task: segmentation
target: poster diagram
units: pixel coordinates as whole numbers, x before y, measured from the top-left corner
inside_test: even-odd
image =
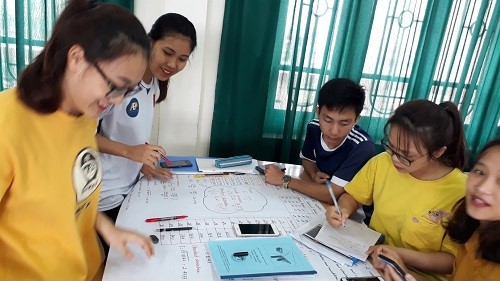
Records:
[[[103,281],[140,280],[220,280],[213,268],[206,247],[206,241],[217,239],[234,238],[233,223],[274,223],[282,235],[286,235],[319,215],[323,215],[325,211],[322,205],[317,201],[292,190],[266,184],[261,175],[208,176],[192,175],[176,175],[174,179],[167,181],[148,181],[142,178],[134,188],[133,192],[125,199],[116,223],[119,226],[134,230],[148,236],[153,234],[159,237],[159,243],[155,245],[155,256],[149,260],[143,255],[142,250],[131,245],[131,249],[136,257],[131,263],[115,250],[111,249],[106,266]],[[299,247],[318,273],[314,280],[320,281],[334,280],[344,276],[370,276],[376,273],[371,265],[362,263],[352,267],[346,267],[324,257],[300,244]],[[149,223],[144,222],[146,218],[172,216],[187,215],[187,219]],[[155,232],[159,228],[182,227],[191,226],[191,230],[183,231]],[[259,278],[258,281],[283,280],[304,280],[299,277],[295,279],[288,276],[280,277]]]
[[[212,212],[228,214],[239,212],[258,212],[262,211],[268,202],[265,196],[258,191],[257,188],[250,186],[213,186],[205,189],[203,202],[206,208]]]

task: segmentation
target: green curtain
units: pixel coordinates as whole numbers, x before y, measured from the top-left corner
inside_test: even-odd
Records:
[[[462,111],[469,148],[475,153],[486,141],[499,135],[500,115],[500,56],[499,31],[500,5],[498,1],[476,0],[441,1],[437,0],[379,1],[334,1],[297,0],[293,1],[272,1],[274,9],[267,8],[265,13],[256,12],[261,5],[250,1],[226,1],[213,122],[210,155],[218,157],[250,153],[255,158],[266,160],[297,163],[307,123],[314,115],[318,89],[328,80],[335,77],[348,77],[359,82],[367,88],[367,98],[360,123],[377,142],[383,137],[383,126],[396,107],[406,101],[414,99],[428,99],[438,103],[447,100],[453,100]],[[258,58],[247,54],[248,49],[261,54]],[[254,34],[245,27],[252,26]],[[234,54],[245,54],[243,58]],[[266,23],[267,28],[258,26]]]
[[[15,87],[18,76],[29,62],[40,52],[51,33],[53,24],[57,16],[64,7],[66,1],[62,0],[45,1],[39,0],[18,0],[14,1],[4,0],[0,0],[0,12],[1,16],[0,25],[0,90]]]
[[[26,66],[42,49],[51,34],[54,23],[57,17],[64,8],[66,4],[67,0],[0,0],[0,91],[10,88],[15,87],[18,75],[23,71]],[[129,10],[133,12],[134,0],[111,0],[109,1],[99,1],[122,5]]]
[[[268,88],[273,58],[273,49],[277,35],[277,29],[280,10],[286,9],[286,5],[282,5],[279,0],[256,0],[252,1],[226,0],[223,26],[217,79],[211,140],[210,155],[229,156],[240,154],[250,154],[254,157],[263,159],[278,148],[276,139],[262,138],[262,128],[264,122]]]

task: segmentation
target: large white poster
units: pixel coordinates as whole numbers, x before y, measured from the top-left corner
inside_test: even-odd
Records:
[[[319,202],[292,190],[266,184],[261,175],[229,175],[223,176],[177,175],[172,181],[149,181],[141,179],[124,203],[117,220],[117,225],[149,235],[154,234],[159,238],[159,243],[155,245],[156,256],[149,260],[142,254],[142,250],[132,247],[136,257],[134,261],[128,261],[112,248],[110,251],[104,275],[104,281],[121,280],[219,280],[211,265],[205,242],[210,240],[235,237],[232,224],[237,223],[273,223],[284,236],[326,211]],[[371,265],[362,263],[352,266],[341,265],[324,257],[302,245],[299,245],[317,271],[316,280],[325,280],[339,279],[344,276],[371,276],[376,274]],[[145,223],[146,218],[176,216],[187,215],[186,219]],[[191,230],[160,232],[155,231],[159,228],[181,227],[192,226]],[[258,278],[258,280],[295,280],[295,277]],[[303,280],[308,278],[300,275],[297,280]]]

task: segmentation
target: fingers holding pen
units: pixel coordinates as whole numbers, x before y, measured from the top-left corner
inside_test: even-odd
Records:
[[[163,147],[158,145],[154,145],[148,144],[150,149],[151,149],[159,153],[159,157],[161,157],[161,155],[166,155],[166,152]]]
[[[126,158],[136,162],[145,164],[154,167],[158,161],[161,157],[161,153],[159,151],[155,150],[155,146],[152,146],[143,144],[141,145],[130,146],[125,156]]]
[[[126,157],[134,161],[142,163],[151,167],[155,168],[158,162],[161,158],[165,158],[166,151],[161,146],[157,145],[151,145],[145,141],[145,145],[141,145],[133,146],[131,150],[133,151],[130,154],[131,157]]]
[[[337,228],[343,225],[349,216],[349,215],[345,209],[341,208],[340,209],[340,215],[335,206],[329,206],[326,210],[326,211],[325,215],[328,222],[332,227]]]
[[[317,183],[322,184],[326,183],[326,181],[330,179],[330,176],[327,174],[320,171],[318,171],[315,175],[314,181]]]

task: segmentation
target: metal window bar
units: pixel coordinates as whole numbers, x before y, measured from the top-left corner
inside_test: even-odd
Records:
[[[487,54],[488,49],[484,47],[491,37],[493,32],[488,32],[488,26],[491,21],[493,10],[494,1],[476,1],[472,3],[469,1],[458,1],[454,3],[451,13],[451,17],[446,32],[445,41],[442,47],[438,63],[438,67],[434,75],[434,80],[441,83],[432,83],[435,85],[445,85],[442,87],[432,87],[429,99],[436,102],[441,102],[445,100],[453,100],[459,107],[462,111],[462,117],[467,125],[470,121],[475,107],[476,95],[480,76],[483,70],[484,59]],[[454,83],[445,83],[445,81],[451,81]]]
[[[371,58],[371,63],[365,63],[361,77],[361,84],[366,86],[368,96],[362,114],[369,117],[368,129],[378,129],[397,106],[407,100],[415,98],[426,98],[435,102],[440,102],[457,98],[466,126],[478,126],[479,118],[489,115],[499,115],[495,96],[478,95],[479,91],[488,95],[495,87],[485,75],[494,69],[490,62],[497,52],[496,44],[498,36],[498,18],[500,18],[500,9],[498,1],[478,0],[461,0],[446,4],[432,0],[402,1],[378,2],[383,8],[376,12],[375,22],[385,20],[376,31],[378,37],[370,43],[367,61]],[[335,71],[332,63],[334,46],[329,46],[332,42],[336,42],[337,21],[332,18],[337,16],[337,12],[332,12],[330,20],[322,23],[333,36],[327,36],[326,46],[322,51],[318,51],[319,41],[306,47],[307,58],[300,58],[297,48],[307,43],[300,37],[293,38],[293,34],[301,35],[305,24],[297,22],[298,15],[289,21],[294,21],[293,28],[287,27],[290,37],[284,39],[294,43],[283,47],[289,52],[282,61],[274,106],[277,110],[274,116],[284,120],[286,107],[277,102],[280,97],[286,102],[290,93],[295,94],[293,113],[302,122],[305,114],[311,114],[314,110],[314,104],[310,104],[326,79]],[[412,24],[403,31],[398,29],[396,21],[402,18],[401,11],[393,9],[398,2],[406,10],[413,10],[414,14]],[[266,124],[266,135],[272,137],[282,137],[283,124],[276,120]],[[297,139],[303,129],[294,118],[294,122],[287,126],[293,129],[293,139]],[[438,22],[428,20],[429,14],[442,16]],[[429,31],[436,31],[443,35],[439,38],[429,37]],[[415,80],[425,78],[423,86],[415,86]],[[305,74],[299,80],[297,71],[300,66]],[[498,130],[500,121],[495,120],[496,126],[492,125],[490,131]],[[484,109],[485,103],[493,102],[493,109]],[[310,52],[322,53],[322,57],[312,57]],[[313,24],[320,25],[315,17]],[[487,81],[486,91],[482,83]],[[314,36],[320,38],[319,30]],[[292,61],[291,53],[297,55]],[[429,55],[425,53],[430,46]],[[473,139],[480,140],[475,134]],[[342,2],[333,0],[334,4]],[[475,39],[470,36],[477,34]],[[390,11],[395,11],[391,16]],[[483,13],[479,12],[482,7]]]
[[[62,10],[65,4],[65,0],[54,0],[50,1],[34,0],[24,0],[16,1],[0,0],[0,12],[3,16],[0,25],[0,89],[10,88],[15,86],[18,74],[22,72],[26,66],[41,50],[50,36],[53,24],[57,16]]]

